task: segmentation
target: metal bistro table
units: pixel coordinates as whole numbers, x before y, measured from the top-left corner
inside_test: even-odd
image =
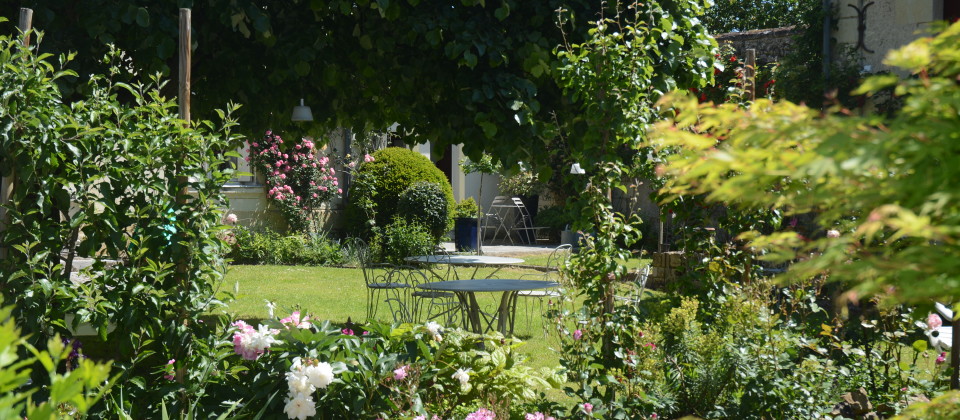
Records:
[[[560,284],[551,281],[510,279],[476,279],[472,280],[453,280],[428,283],[417,286],[423,289],[439,291],[447,291],[455,293],[466,312],[464,319],[465,326],[474,332],[479,334],[492,329],[494,318],[497,322],[497,330],[505,335],[513,333],[516,302],[519,291],[543,289],[556,287]],[[475,295],[476,292],[503,292],[498,307],[496,314],[486,314],[481,311]]]
[[[510,265],[514,265],[523,263],[524,259],[506,257],[465,255],[425,255],[408,257],[404,260],[412,263],[429,264],[447,264],[455,266],[473,266],[474,270],[469,279],[474,279],[480,267],[489,266],[497,266],[496,270],[489,274],[488,279],[505,266]],[[460,278],[456,270],[453,270],[455,279],[459,280]],[[435,273],[433,273],[436,277],[443,278]]]

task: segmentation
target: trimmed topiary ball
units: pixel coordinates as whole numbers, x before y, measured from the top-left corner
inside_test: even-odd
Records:
[[[445,174],[428,159],[418,152],[403,148],[392,147],[373,152],[374,161],[362,164],[349,190],[349,203],[346,209],[345,221],[349,230],[362,237],[368,237],[373,226],[386,227],[398,214],[398,206],[401,194],[415,183],[426,182],[438,185],[446,202],[446,209],[452,209],[455,203],[450,183]]]
[[[449,207],[442,189],[438,184],[431,182],[416,182],[401,193],[400,199],[398,203],[398,214],[407,220],[422,225],[437,239],[450,229],[449,221],[451,221]]]

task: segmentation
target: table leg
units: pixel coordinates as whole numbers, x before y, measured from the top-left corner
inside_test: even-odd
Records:
[[[483,330],[482,321],[480,320],[479,305],[473,292],[456,292],[457,296],[464,308],[466,315],[464,320],[470,330],[478,334],[482,334]]]
[[[505,336],[513,334],[514,326],[515,307],[518,294],[518,291],[505,291],[502,296],[498,310],[498,317],[497,326],[498,330]]]

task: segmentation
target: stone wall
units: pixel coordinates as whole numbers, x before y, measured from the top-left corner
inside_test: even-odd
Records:
[[[793,26],[779,28],[751,30],[750,31],[726,33],[714,36],[719,45],[731,45],[741,58],[747,49],[756,49],[757,63],[769,63],[781,61],[789,53],[793,45],[793,37],[799,34],[800,30]]]

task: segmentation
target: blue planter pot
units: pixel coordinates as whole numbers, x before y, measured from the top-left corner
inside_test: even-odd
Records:
[[[454,235],[454,241],[455,247],[458,252],[466,252],[475,251],[477,247],[478,237],[478,233],[477,218],[455,218]]]

